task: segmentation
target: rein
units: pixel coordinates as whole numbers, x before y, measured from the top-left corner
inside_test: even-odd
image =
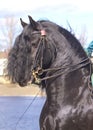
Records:
[[[62,75],[67,72],[71,73],[72,72],[87,66],[88,65],[90,65],[90,75],[88,81],[88,87],[91,93],[91,96],[93,96],[93,89],[91,81],[91,77],[92,71],[91,62],[88,57],[83,60],[80,62],[74,65],[66,65],[64,68],[63,66],[46,69],[43,69],[43,59],[44,49],[45,43],[47,39],[45,30],[41,30],[41,36],[38,47],[35,58],[34,66],[36,66],[38,59],[40,53],[41,55],[40,63],[39,67],[37,66],[38,67],[34,69],[33,67],[32,74],[34,78],[35,83],[39,85],[42,81],[52,79],[50,78],[60,77],[58,76]],[[47,74],[44,78],[40,78],[40,76],[44,73],[50,73],[48,72],[53,72],[51,76],[50,74],[49,77]],[[56,72],[56,74],[53,74],[54,73]],[[59,72],[60,71],[62,72]]]
[[[89,60],[89,58],[87,58],[85,59],[79,63],[75,65],[71,66],[70,66],[69,70],[67,67],[69,66],[62,67],[61,65],[61,67],[57,67],[48,69],[38,69],[37,71],[33,71],[33,75],[36,80],[42,81],[53,78],[57,77],[63,74],[64,74],[65,70],[66,71],[72,72],[84,67],[90,64],[91,64]],[[43,77],[45,78],[38,78],[38,76],[39,76],[45,72],[57,71],[55,72],[59,71],[59,70],[63,71],[59,73],[54,75]],[[81,64],[84,63],[83,65]],[[81,66],[78,66],[79,65]]]
[[[83,67],[87,66],[87,65],[92,63],[90,61],[89,58],[87,58],[76,64],[71,66],[67,65],[65,67],[59,66],[61,67],[56,67],[47,69],[43,69],[43,65],[42,67],[43,63],[43,61],[44,47],[46,43],[46,41],[47,39],[45,30],[41,30],[41,37],[39,42],[38,47],[35,58],[33,66],[32,74],[36,81],[38,80],[41,81],[56,77],[62,75],[64,73],[64,69],[66,71],[72,72]],[[54,75],[43,77],[45,78],[40,78],[38,77],[44,73],[55,71],[59,71],[59,70],[63,71],[59,73]],[[40,54],[41,54],[40,62],[39,64],[39,60],[38,59]]]

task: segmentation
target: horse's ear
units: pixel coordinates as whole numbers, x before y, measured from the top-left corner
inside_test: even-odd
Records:
[[[28,24],[26,23],[25,23],[20,17],[21,24],[23,28]]]
[[[38,23],[34,20],[33,20],[31,16],[28,16],[30,23],[31,27],[36,30],[37,30],[38,26]]]

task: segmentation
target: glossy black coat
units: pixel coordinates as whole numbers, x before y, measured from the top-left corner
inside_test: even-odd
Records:
[[[49,21],[40,21],[36,22],[30,17],[29,16],[30,24],[28,24],[24,23],[21,18],[21,23],[23,27],[23,31],[22,32],[17,38],[14,45],[9,54],[8,63],[8,73],[10,77],[13,81],[17,82],[21,86],[25,86],[31,79],[32,75],[31,70],[32,70],[35,58],[38,48],[38,44],[40,40],[41,34],[40,35],[40,30],[44,29],[46,32],[46,36],[48,39],[45,46],[44,50],[43,59],[43,67],[44,69],[56,67],[60,67],[58,66],[64,67],[64,69],[57,71],[48,72],[41,75],[42,78],[46,76],[55,75],[56,73],[60,73],[62,70],[62,74],[59,76],[46,80],[42,82],[42,87],[45,88],[46,94],[46,101],[41,113],[40,120],[40,130],[93,130],[93,101],[90,94],[89,85],[89,80],[91,73],[90,68],[90,64],[85,65],[83,64],[85,63],[79,64],[83,66],[73,71],[74,67],[70,67],[76,65],[83,61],[83,60],[88,58],[81,45],[79,42],[70,32],[54,23],[53,23]],[[38,60],[40,59],[40,55],[39,54]]]

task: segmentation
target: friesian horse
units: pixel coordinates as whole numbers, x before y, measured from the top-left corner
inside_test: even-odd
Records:
[[[92,92],[93,92],[91,84],[91,75],[92,71],[91,66],[91,62],[80,43],[69,31],[50,21],[43,20],[39,21],[33,20],[31,16],[28,16],[30,23],[28,24],[21,19],[21,24],[23,28],[22,32],[17,37],[14,44],[13,48],[9,51],[7,70],[8,68],[8,74],[10,78],[13,82],[17,82],[21,86],[26,86],[30,82],[39,84],[41,88],[45,88],[46,94],[46,100],[40,116],[40,130],[93,130],[93,107]]]

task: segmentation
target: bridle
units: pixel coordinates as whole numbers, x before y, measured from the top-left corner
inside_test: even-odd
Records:
[[[40,81],[39,80],[38,76],[40,76],[42,74],[43,62],[44,48],[45,43],[47,39],[46,37],[46,33],[45,30],[41,30],[41,35],[39,43],[37,49],[36,54],[33,65],[32,74],[36,82]],[[40,64],[38,59],[40,54],[41,54],[40,60]]]
[[[46,45],[46,40],[48,40],[46,36],[46,34],[45,30],[41,30],[41,37],[39,42],[38,47],[35,58],[34,65],[36,64],[36,61],[38,61],[38,55],[41,53],[40,65],[36,68],[32,70],[32,74],[35,80],[35,83],[39,84],[40,83],[43,81],[58,77],[66,73],[66,72],[70,72],[69,73],[77,70],[87,66],[88,64],[90,67],[90,76],[88,80],[89,80],[88,83],[89,90],[92,91],[91,93],[93,93],[93,89],[92,87],[90,87],[92,83],[91,82],[92,67],[90,59],[88,57],[84,59],[80,62],[74,65],[66,65],[65,67],[61,66],[52,68],[44,69],[43,68],[43,56],[44,50],[43,52],[44,48],[45,43]],[[48,73],[51,72],[55,72],[51,74],[53,75],[48,75],[50,76],[46,75],[44,78],[40,78],[40,76],[44,73]],[[41,49],[40,47],[41,45]],[[93,97],[93,94],[92,95]]]

